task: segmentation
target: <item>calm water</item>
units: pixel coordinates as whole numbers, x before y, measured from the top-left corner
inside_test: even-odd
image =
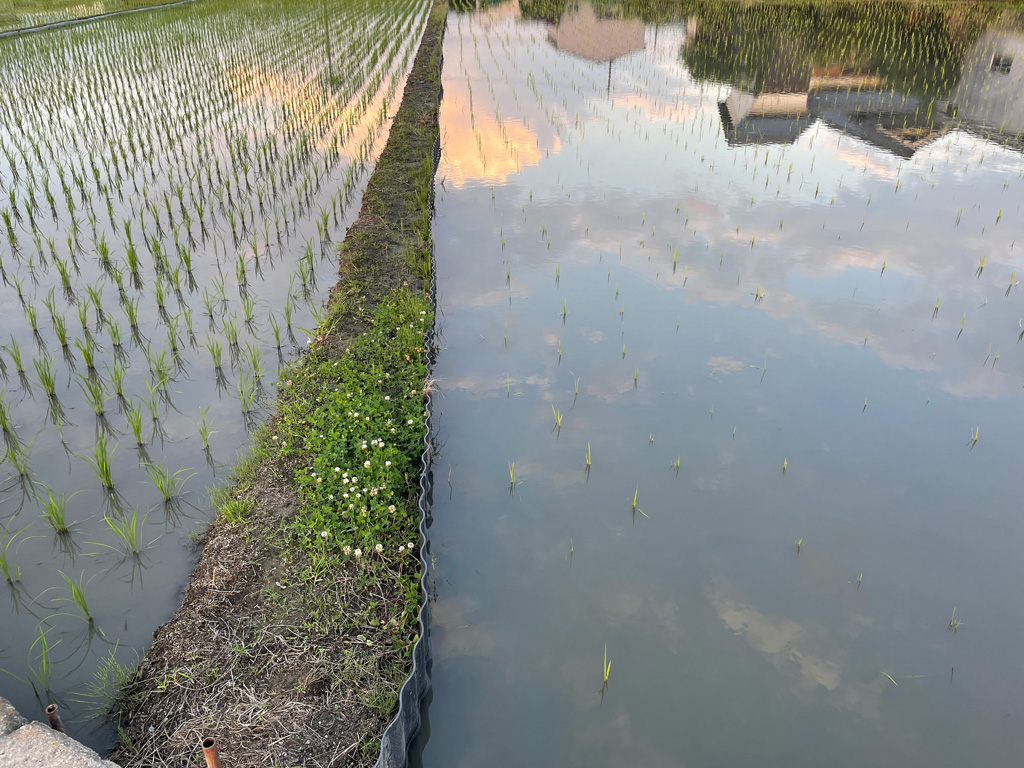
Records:
[[[0,402],[9,417],[0,459],[0,554],[12,559],[12,582],[0,585],[0,692],[28,716],[41,717],[46,702],[59,703],[71,733],[102,750],[110,734],[90,718],[101,698],[95,676],[108,659],[131,665],[149,645],[154,630],[176,610],[196,555],[187,538],[212,516],[206,489],[220,483],[269,406],[279,365],[304,347],[317,310],[337,274],[337,245],[358,211],[362,190],[385,138],[429,6],[418,0],[386,4],[356,0],[242,3],[206,1],[0,40],[0,211],[11,219],[0,223]],[[58,535],[41,519],[48,493],[65,497],[70,533]],[[106,492],[89,463],[101,435],[111,456],[114,493]],[[150,478],[145,463],[157,464],[184,482],[169,504]],[[127,554],[106,521],[127,522],[136,516],[140,554]],[[74,604],[60,572],[82,584],[94,622],[88,623]],[[54,397],[48,397],[37,363],[54,371]],[[143,446],[138,446],[127,415],[141,413]],[[96,416],[87,392],[97,386],[103,416]],[[65,322],[69,344],[62,348],[57,328]],[[199,429],[204,419],[210,432],[206,450]]]
[[[1017,586],[1021,578],[1020,430],[1024,413],[1024,289],[1024,156],[1024,27],[1017,12],[982,6],[895,6],[821,14],[703,5],[672,20],[601,20],[588,5],[524,15],[514,2],[450,16],[446,39],[436,239],[442,349],[435,372],[440,388],[431,554],[436,595],[431,632],[432,685],[412,763],[419,766],[1011,765],[1024,749],[1024,673],[1018,659],[1024,626]]]

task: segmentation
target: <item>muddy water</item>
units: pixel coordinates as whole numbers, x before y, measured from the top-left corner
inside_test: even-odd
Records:
[[[1003,8],[838,9],[833,15],[706,4],[664,19],[604,18],[589,8],[508,3],[450,16],[446,41],[436,231],[439,316],[443,318],[431,555],[433,568],[432,680],[414,766],[1006,765],[1024,749],[1020,610],[1020,430],[1024,411],[1022,175],[1024,26]]]

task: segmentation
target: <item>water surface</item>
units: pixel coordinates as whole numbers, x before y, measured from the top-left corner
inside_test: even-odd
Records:
[[[1020,424],[1024,411],[1022,328],[1024,29],[1016,10],[977,4],[800,7],[693,5],[672,18],[632,18],[619,7],[511,2],[451,15],[446,38],[435,238],[443,342],[435,373],[440,386],[431,553],[433,567],[432,685],[412,763],[421,766],[1011,765],[1024,747],[1018,582],[1024,529],[1019,513]]]

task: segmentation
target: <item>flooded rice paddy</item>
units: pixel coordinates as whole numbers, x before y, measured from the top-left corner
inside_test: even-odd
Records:
[[[268,408],[280,365],[303,348],[337,272],[337,245],[357,211],[364,183],[385,140],[429,5],[416,0],[385,4],[359,1],[271,2],[202,2],[0,39],[0,217],[0,305],[3,315],[0,337],[0,539],[1,693],[27,715],[38,716],[46,702],[59,703],[71,733],[102,749],[109,735],[90,719],[117,682],[117,663],[131,665],[148,645],[154,629],[176,609],[195,557],[188,538],[212,517],[207,489],[220,483]]]
[[[1024,219],[1024,16],[1010,7],[979,4],[738,5],[699,2],[661,18],[633,18],[619,5],[509,2],[451,14],[446,38],[435,237],[441,326],[430,539],[432,684],[412,762],[420,766],[1008,765],[1024,750],[1024,673],[1018,660],[1024,617],[1018,608],[1024,526],[1020,513],[1021,426],[1024,415]]]

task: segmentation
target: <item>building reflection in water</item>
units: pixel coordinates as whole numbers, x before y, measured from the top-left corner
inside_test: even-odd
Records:
[[[791,143],[818,121],[860,138],[894,155],[909,158],[924,144],[950,130],[968,130],[1007,145],[1024,150],[1024,21],[1005,13],[980,35],[965,55],[959,80],[948,98],[936,98],[892,88],[885,77],[869,66],[816,65],[787,62],[776,70],[788,73],[780,80],[765,79],[756,90],[743,82],[734,85],[719,107],[724,136],[730,145]],[[784,61],[799,46],[780,44],[779,58]]]

